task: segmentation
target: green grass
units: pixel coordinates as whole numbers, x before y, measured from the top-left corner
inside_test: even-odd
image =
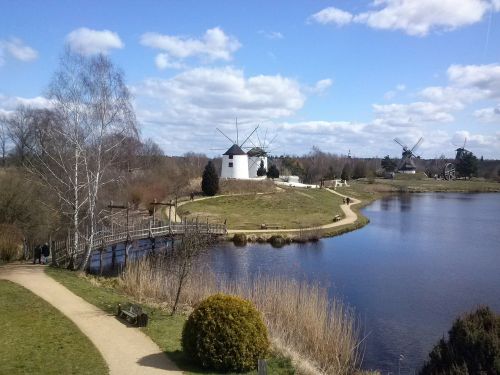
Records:
[[[247,229],[251,230],[260,229],[260,224],[278,224],[287,229],[319,226],[331,222],[333,217],[338,214],[343,215],[340,206],[342,198],[322,189],[303,189],[295,188],[273,193],[229,196],[223,196],[185,204],[178,208],[179,214],[190,219],[198,217],[202,220],[208,219],[212,222],[222,222],[227,219],[227,225],[229,229]]]
[[[16,284],[6,281],[0,281],[0,374],[98,374],[108,374],[108,370],[105,362],[98,351],[84,334],[65,316],[49,304],[26,289]]]
[[[171,316],[167,312],[148,306],[143,306],[148,313],[150,318],[148,326],[142,329],[177,365],[182,370],[187,374],[217,374],[199,368],[191,363],[189,359],[185,357],[181,349],[181,338],[182,330],[186,317],[182,315],[177,315]],[[99,283],[104,286],[98,286],[93,283],[87,278],[78,276],[75,272],[53,268],[46,268],[46,273],[88,302],[96,306],[109,313],[115,313],[117,304],[127,302],[135,302],[129,297],[117,290],[117,284],[116,279],[111,279],[99,278]],[[273,355],[268,362],[268,373],[279,375],[290,375],[295,373],[290,361],[277,355]],[[254,374],[257,372],[250,372],[246,374]]]

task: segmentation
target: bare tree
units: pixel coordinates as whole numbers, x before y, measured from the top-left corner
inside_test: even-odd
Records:
[[[80,269],[85,269],[88,263],[93,245],[95,231],[97,224],[98,213],[96,209],[100,190],[104,186],[114,181],[116,176],[107,179],[107,173],[119,154],[119,148],[128,137],[138,135],[135,116],[130,100],[130,94],[124,82],[122,73],[116,69],[108,58],[99,54],[88,62],[88,75],[85,79],[85,89],[88,96],[87,103],[88,117],[85,122],[86,128],[86,147],[83,157],[86,180],[89,224],[89,235],[87,239],[87,250]]]
[[[14,146],[14,155],[18,160],[20,164],[24,164],[28,155],[30,146],[33,139],[33,128],[31,112],[30,108],[23,105],[20,105],[14,113],[7,118],[7,133],[8,137],[12,142]]]
[[[87,247],[79,269],[86,269],[93,244],[99,214],[98,207],[99,193],[103,186],[117,180],[119,176],[109,173],[110,168],[116,160],[119,147],[126,138],[132,136],[137,137],[136,121],[130,100],[130,96],[121,74],[105,56],[83,57],[66,51],[61,60],[60,66],[49,87],[48,95],[52,105],[52,112],[38,112],[36,117],[38,133],[32,148],[33,157],[29,164],[29,168],[58,198],[62,213],[70,219],[73,240],[70,255],[69,267],[74,268],[74,255],[79,251],[81,238],[84,233]]]
[[[6,116],[2,115],[1,117],[0,115],[0,153],[2,160],[2,165],[4,168],[6,164],[7,144],[8,139],[7,126],[7,120]]]
[[[176,249],[172,251],[169,261],[170,269],[177,282],[177,288],[174,304],[172,308],[172,316],[176,311],[182,290],[193,268],[194,263],[202,253],[207,249],[211,242],[211,238],[206,234],[198,232],[195,228],[191,229],[187,228],[184,235]]]

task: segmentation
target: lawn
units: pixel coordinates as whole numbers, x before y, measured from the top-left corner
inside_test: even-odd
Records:
[[[0,374],[97,374],[108,374],[108,370],[104,360],[98,351],[84,334],[67,318],[52,306],[23,287],[8,281],[0,281]]]
[[[196,374],[215,375],[215,373],[203,370],[193,365],[188,358],[185,357],[181,349],[181,338],[182,330],[186,317],[182,315],[177,315],[171,316],[167,312],[147,306],[143,306],[145,310],[149,313],[149,325],[145,328],[141,328],[177,365],[177,366],[187,374]],[[46,268],[47,274],[90,303],[109,313],[114,313],[118,303],[131,302],[135,302],[118,290],[116,280],[112,278],[108,279],[99,278],[99,282],[106,286],[97,286],[96,283],[92,283],[89,278],[80,277],[74,272],[53,268]],[[289,360],[274,354],[268,361],[268,373],[279,375],[290,375],[295,373]],[[254,374],[257,372],[250,372],[247,374]]]
[[[228,229],[260,229],[261,224],[278,224],[287,229],[313,227],[329,223],[336,214],[343,215],[340,207],[343,198],[322,189],[301,189],[297,188],[291,189],[287,188],[281,191],[272,193],[243,195],[223,196],[187,203],[178,208],[179,214],[189,220],[195,220],[198,216],[198,220],[222,223],[227,220]]]

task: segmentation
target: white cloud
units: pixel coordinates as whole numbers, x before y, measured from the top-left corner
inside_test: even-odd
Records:
[[[478,110],[474,111],[474,116],[478,119],[483,122],[500,124],[500,104],[494,107],[483,108]]]
[[[171,61],[167,53],[160,53],[156,56],[155,61],[155,65],[156,65],[158,69],[162,70],[167,68],[176,69],[180,69],[185,68],[183,64],[179,62]]]
[[[455,119],[449,112],[447,107],[442,105],[429,102],[415,102],[408,104],[392,104],[384,105],[374,104],[373,107],[376,118],[380,123],[384,123],[393,126],[414,126],[425,123],[446,123],[451,122]]]
[[[320,95],[326,92],[333,84],[333,80],[329,78],[325,78],[327,79],[322,79],[317,81],[313,87],[310,87],[306,90],[312,94],[316,94]]]
[[[102,53],[103,54],[108,54],[113,49],[120,49],[124,47],[124,45],[117,33],[107,30],[94,30],[83,27],[70,32],[66,37],[66,41],[72,51],[73,51],[86,56]]]
[[[188,37],[165,35],[152,32],[146,33],[141,36],[141,44],[145,46],[163,51],[163,57],[159,59],[167,59],[172,63],[179,63],[181,60],[192,57],[198,57],[206,61],[210,62],[218,60],[229,61],[232,59],[232,54],[240,48],[241,44],[236,38],[229,36],[219,27],[215,27],[207,30],[203,36],[197,39]]]
[[[268,31],[260,30],[259,33],[260,34],[264,35],[267,38],[273,40],[279,40],[284,38],[284,36],[281,32],[275,31]]]
[[[138,118],[151,133],[163,139],[167,152],[179,154],[202,147],[202,152],[209,152],[209,147],[214,147],[211,140],[215,137],[214,142],[221,142],[221,146],[225,146],[225,141],[217,136],[215,128],[220,127],[229,131],[234,130],[234,123],[236,116],[241,124],[250,123],[256,125],[262,121],[290,117],[303,107],[306,98],[298,82],[292,79],[278,75],[259,75],[246,77],[242,70],[229,67],[223,68],[198,68],[184,71],[168,79],[151,78],[132,88],[135,98],[135,105]]]
[[[310,20],[314,21],[321,24],[335,24],[338,26],[343,26],[350,23],[353,19],[353,15],[350,13],[339,9],[334,7],[328,7],[310,16]]]
[[[44,97],[40,96],[35,97],[31,98],[26,98],[14,96],[7,96],[0,93],[0,113],[7,115],[11,114],[18,106],[22,105],[27,106],[38,109],[50,108],[51,104],[50,100]]]
[[[0,67],[4,63],[6,54],[19,61],[27,62],[35,60],[38,56],[38,52],[34,49],[24,43],[21,39],[13,37],[7,40],[0,40]]]
[[[395,88],[395,89],[389,91],[384,94],[384,99],[388,100],[392,100],[398,93],[406,90],[406,86],[403,84],[398,84]]]
[[[373,29],[396,30],[401,30],[409,35],[416,36],[426,36],[432,31],[447,31],[480,22],[488,11],[500,11],[499,0],[410,0],[374,0],[371,5],[374,9],[354,15],[333,7],[326,8],[309,17],[320,24],[332,23],[343,25],[353,22],[365,24]]]

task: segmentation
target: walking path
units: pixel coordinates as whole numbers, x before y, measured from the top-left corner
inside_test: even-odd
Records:
[[[21,285],[51,304],[76,324],[79,328],[93,343],[102,355],[108,366],[111,375],[152,375],[161,374],[166,375],[183,374],[170,360],[155,343],[138,329],[130,327],[74,294],[46,274],[42,265],[27,265],[17,264],[0,267],[0,279],[6,279]]]
[[[340,206],[345,216],[344,218],[338,221],[326,224],[321,226],[315,227],[296,229],[274,229],[270,230],[266,229],[262,230],[232,230],[228,229],[227,232],[229,234],[242,233],[290,233],[311,230],[324,229],[328,229],[348,224],[354,223],[358,218],[357,214],[351,210],[351,206],[361,203],[361,201],[355,198],[349,197],[351,201],[350,205],[344,204]],[[338,195],[342,197],[347,198],[347,196],[339,193],[329,189],[325,190],[331,193]]]

